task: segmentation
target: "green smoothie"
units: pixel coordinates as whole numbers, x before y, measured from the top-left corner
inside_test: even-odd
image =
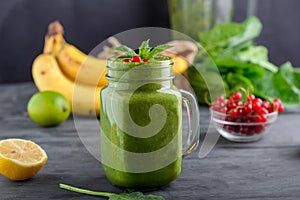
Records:
[[[108,179],[115,185],[128,188],[150,188],[163,186],[169,183],[178,177],[181,171],[182,137],[182,114],[181,95],[177,88],[173,86],[172,81],[173,77],[169,58],[161,57],[157,57],[146,63],[125,63],[120,59],[109,62],[108,73],[109,85],[101,91],[101,111],[100,115],[101,135],[101,158],[104,171]],[[127,77],[123,75],[127,73]]]

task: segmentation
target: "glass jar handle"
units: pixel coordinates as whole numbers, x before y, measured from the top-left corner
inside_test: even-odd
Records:
[[[182,95],[182,99],[184,104],[186,105],[188,118],[188,136],[186,144],[184,144],[184,149],[182,155],[184,156],[192,152],[197,147],[199,142],[200,128],[200,115],[198,105],[198,103],[195,97],[190,92],[181,89],[180,91]]]

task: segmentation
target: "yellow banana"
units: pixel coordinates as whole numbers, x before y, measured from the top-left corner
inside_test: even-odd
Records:
[[[35,84],[40,91],[49,90],[56,91],[64,95],[68,100],[72,108],[72,112],[80,115],[99,116],[100,110],[100,93],[101,87],[92,86],[84,84],[76,83],[70,80],[64,75],[59,66],[54,56],[49,54],[41,54],[34,60],[32,68],[32,74]]]
[[[87,55],[74,46],[66,42],[63,36],[64,32],[63,26],[57,21],[56,21],[48,25],[48,32],[45,38],[44,53],[48,53],[53,54],[56,58],[60,67],[63,72],[71,81],[78,82],[95,86],[96,85],[107,85],[108,83],[105,77],[107,70],[106,68],[107,62],[106,60],[100,59]]]
[[[90,56],[87,55],[74,46],[66,43],[63,46],[61,50],[57,55],[57,60],[64,74],[73,81],[77,81],[83,83],[93,85],[107,85],[107,81],[105,77],[107,71],[106,67],[107,65],[107,61]]]

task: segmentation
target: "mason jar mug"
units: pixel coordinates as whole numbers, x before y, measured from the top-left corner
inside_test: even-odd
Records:
[[[199,137],[199,114],[197,102],[193,95],[186,91],[177,89],[173,84],[174,75],[172,69],[172,61],[169,57],[161,56],[156,56],[154,60],[149,62],[123,62],[121,58],[112,58],[108,60],[108,71],[107,78],[109,82],[108,86],[101,90],[101,108],[100,115],[101,137],[101,159],[103,168],[107,178],[111,182],[115,185],[128,188],[148,188],[159,187],[168,184],[180,175],[182,162],[182,156],[192,151],[197,146]],[[187,141],[182,148],[182,101],[186,105],[189,122],[189,131]]]

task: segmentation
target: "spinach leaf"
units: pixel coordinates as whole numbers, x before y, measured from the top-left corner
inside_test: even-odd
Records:
[[[252,40],[260,34],[262,27],[262,25],[259,20],[255,17],[250,17],[241,24],[232,22],[231,23],[219,24],[215,26],[212,30],[208,32],[204,32],[199,34],[200,41],[203,46],[213,58],[221,54],[226,54],[234,52],[232,51],[237,51],[252,43]]]
[[[258,36],[260,35],[262,29],[262,25],[259,19],[255,17],[250,17],[242,23],[242,27],[243,25],[245,27],[245,31],[241,34],[239,34],[233,37],[229,38],[229,47],[233,47],[244,43],[252,40]]]
[[[290,84],[292,84],[300,90],[300,71],[296,69],[292,66],[290,62],[287,62],[283,64],[280,68],[281,69],[279,69],[283,76],[287,79]]]
[[[109,197],[109,200],[164,200],[164,198],[159,196],[149,195],[144,195],[143,193],[139,192],[132,192],[130,193],[113,194]]]
[[[293,68],[290,63],[286,63],[279,67],[276,66],[269,61],[267,48],[263,46],[258,46],[252,41],[261,33],[262,25],[257,17],[251,17],[241,23],[228,23],[217,25],[210,31],[205,33],[199,33],[199,38],[201,43],[216,65],[222,77],[226,90],[226,94],[230,95],[240,87],[250,90],[254,87],[254,94],[262,98],[271,100],[275,98],[280,98],[285,106],[295,106],[300,104],[300,71]],[[204,102],[203,92],[207,90],[208,85],[213,83],[203,81],[203,79],[192,73],[197,73],[192,70],[186,71],[191,84],[196,93],[200,103]],[[215,70],[215,67],[211,67],[210,65],[202,64],[203,71]],[[205,51],[202,51],[194,61],[203,60],[200,58],[206,56]]]
[[[241,61],[250,62],[254,64],[256,64],[263,68],[264,68],[272,72],[276,73],[278,69],[275,65],[268,61],[268,51],[266,47],[262,46],[249,46],[248,48],[241,51],[237,53],[237,56]]]
[[[96,196],[106,197],[110,199],[108,200],[164,200],[164,198],[160,196],[152,195],[144,195],[143,193],[139,192],[126,192],[119,194],[112,193],[106,192],[98,192],[84,189],[78,188],[64,184],[59,184],[59,187],[63,189],[79,193],[84,194]]]
[[[221,57],[223,58],[218,58],[215,62],[218,67],[219,71],[220,69],[221,74],[225,74],[231,72],[241,74],[246,77],[256,79],[262,77],[264,74],[264,72],[260,65],[246,61],[242,61],[235,57]]]
[[[276,98],[280,98],[285,105],[288,106],[295,106],[300,104],[300,92],[298,88],[294,85],[293,81],[292,81],[287,78],[286,69],[280,69],[282,67],[280,67],[278,73],[273,73],[267,70],[265,70],[263,78],[255,80],[252,80],[254,87],[254,94],[263,98],[272,100],[272,99]]]
[[[227,91],[227,95],[229,96],[233,94],[234,92],[238,91],[241,87],[245,89],[250,92],[251,91],[253,90],[253,85],[251,81],[246,77],[241,74],[231,72],[223,76],[223,80],[225,80],[225,83],[226,81],[229,88]]]
[[[193,88],[199,102],[203,104],[207,103],[206,99],[210,101],[211,99],[215,99],[217,96],[224,95],[224,89],[228,88],[226,82],[225,83],[217,72],[203,69],[203,70],[199,72],[194,66],[190,66],[187,71],[187,75],[190,83]]]

